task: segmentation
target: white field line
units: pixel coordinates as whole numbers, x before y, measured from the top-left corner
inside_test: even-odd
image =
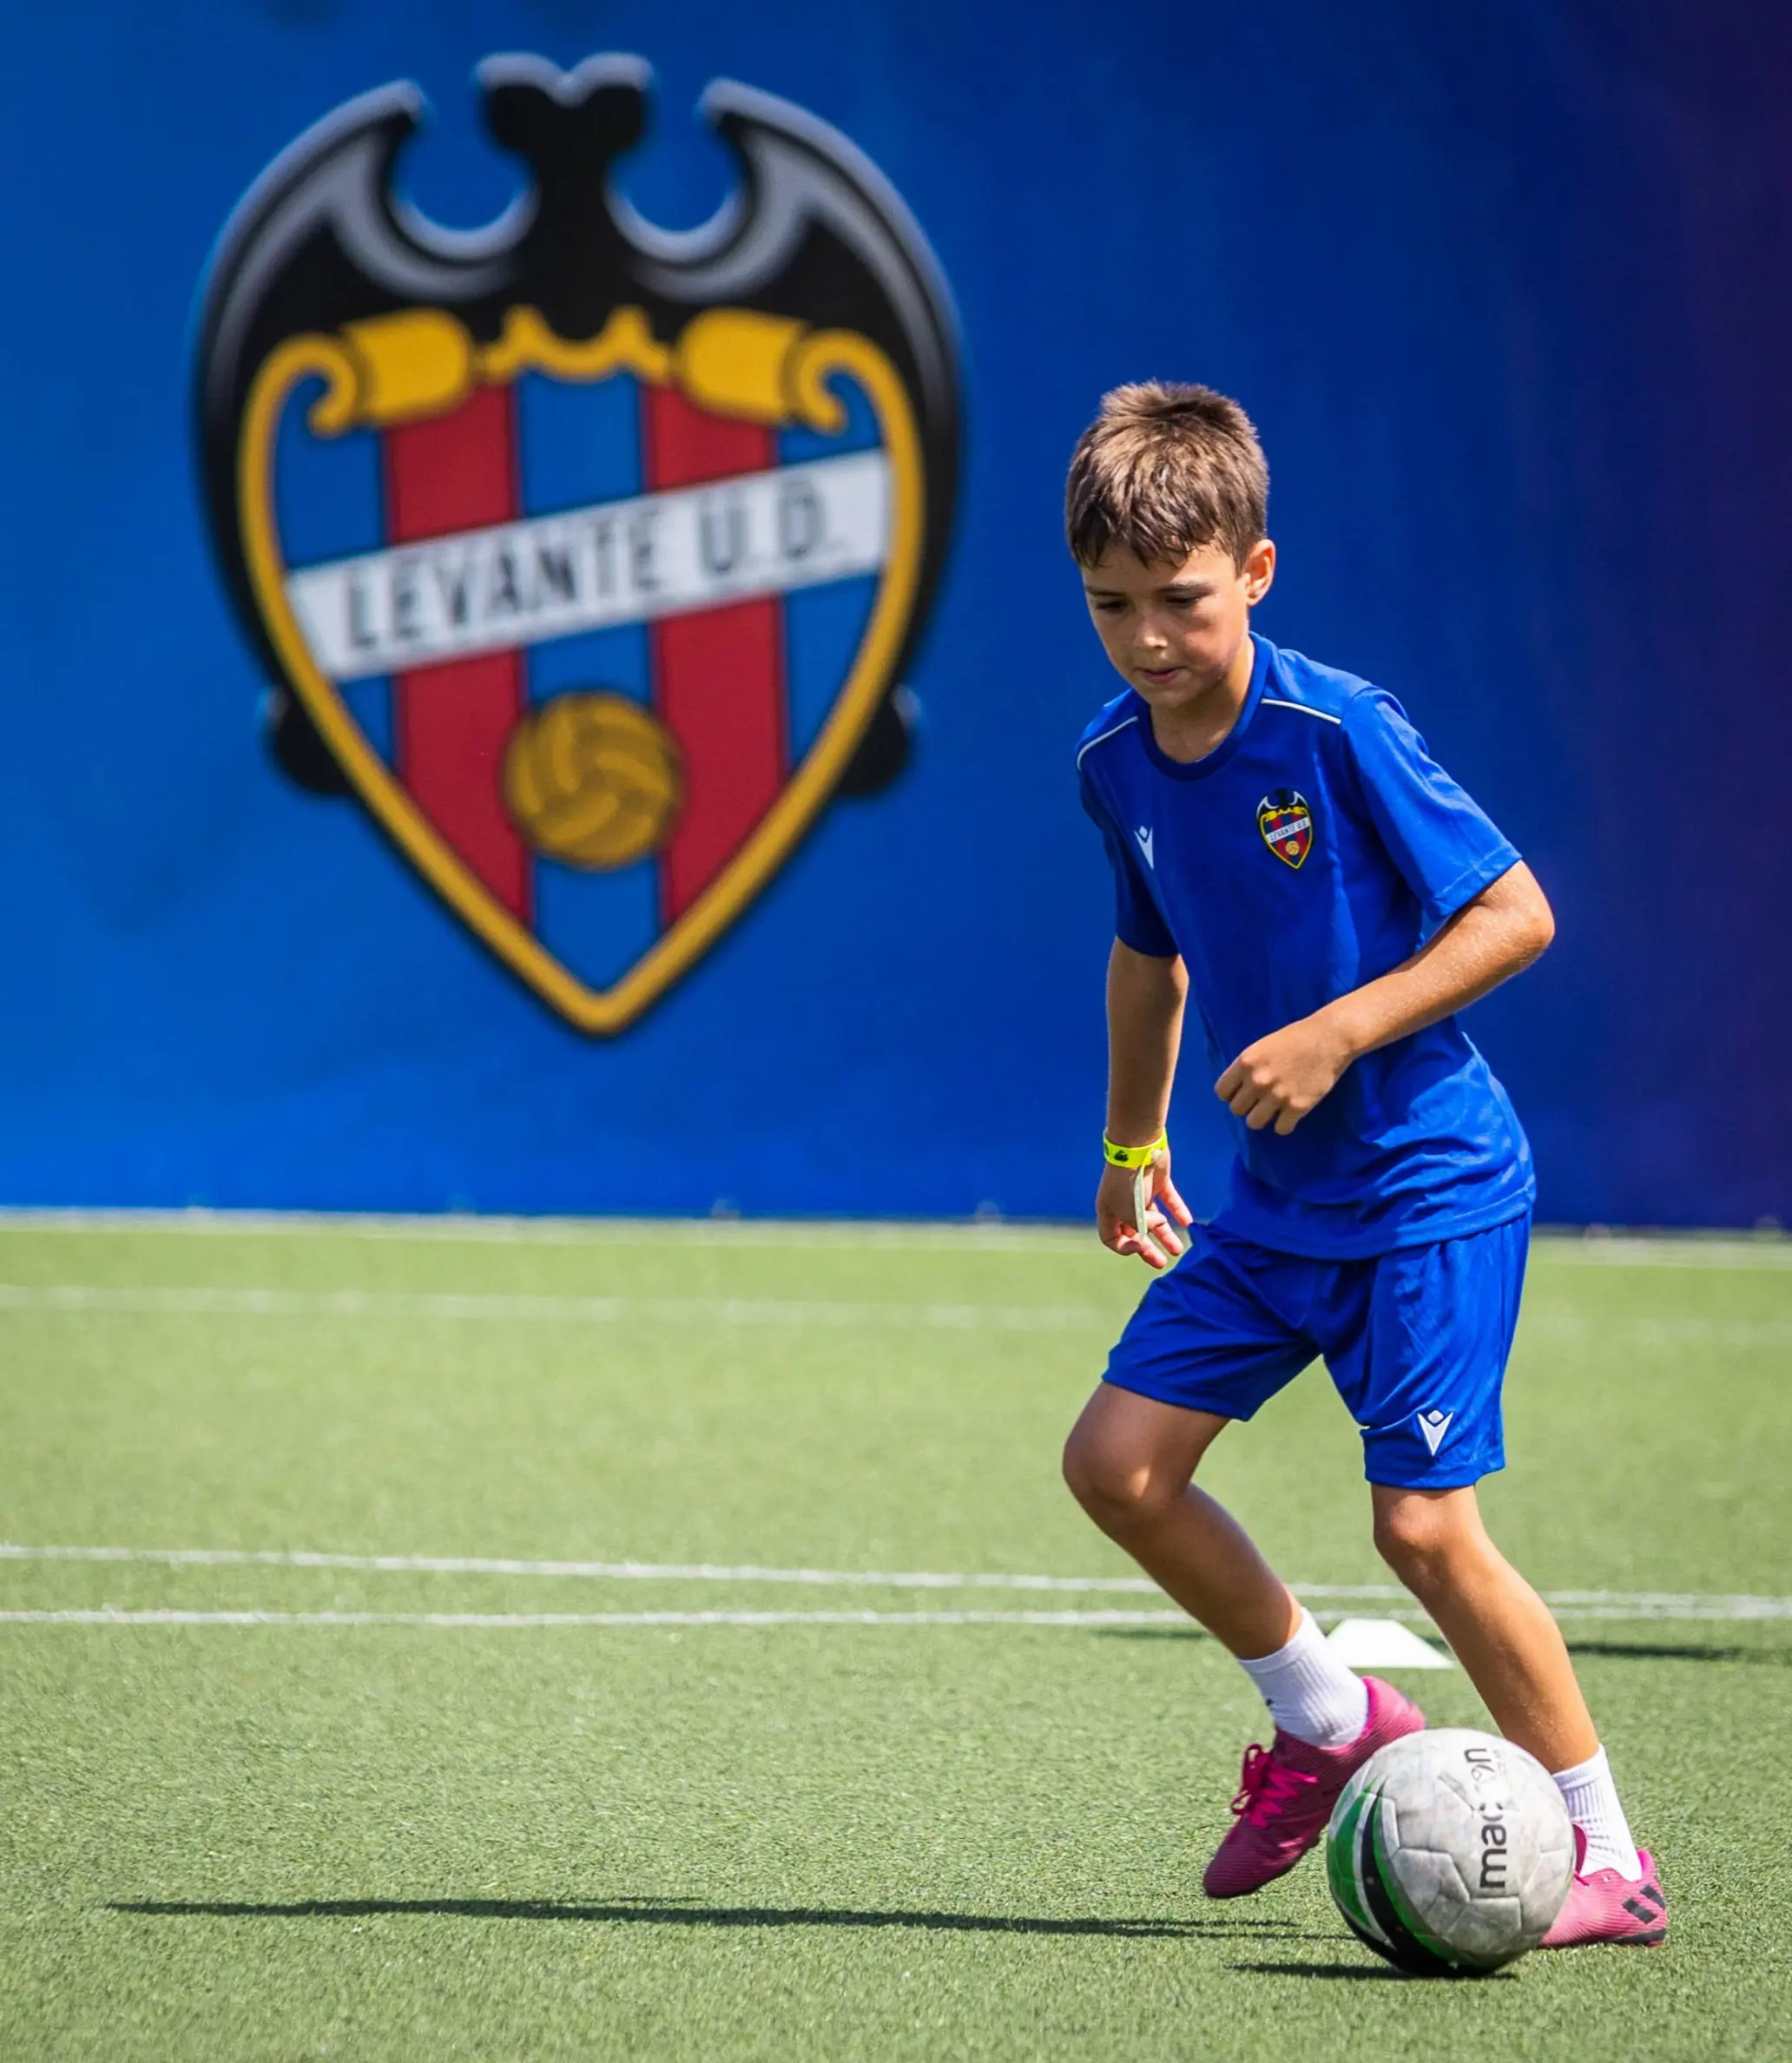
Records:
[[[240,1210],[65,1209],[0,1206],[0,1231],[253,1236],[287,1236],[497,1245],[600,1248],[640,1246],[749,1249],[903,1250],[965,1254],[987,1250],[1060,1257],[1067,1247],[1090,1249],[1093,1232],[1082,1223],[1039,1221],[884,1221],[700,1218],[660,1219],[482,1216],[461,1213],[373,1215]],[[1589,1236],[1571,1229],[1541,1228],[1532,1243],[1532,1263],[1792,1271],[1792,1238],[1778,1236],[1616,1234]]]
[[[1106,1592],[1157,1595],[1157,1586],[1143,1577],[1068,1577],[1031,1574],[835,1571],[751,1565],[673,1565],[636,1561],[552,1560],[497,1558],[359,1555],[306,1551],[267,1551],[46,1546],[0,1543],[0,1559],[152,1564],[172,1567],[270,1566],[393,1573],[466,1574],[513,1577],[772,1584],[832,1587]],[[1406,1593],[1387,1587],[1312,1594],[1400,1597]]]
[[[454,1321],[546,1321],[583,1323],[711,1324],[784,1328],[880,1328],[1043,1332],[1080,1324],[1112,1330],[1124,1315],[1098,1307],[841,1301],[746,1297],[638,1297],[552,1294],[398,1292],[202,1287],[135,1287],[89,1284],[23,1285],[0,1282],[0,1309],[89,1314],[331,1317],[399,1317]]]
[[[1092,1249],[1095,1236],[1090,1226],[1045,1222],[967,1221],[737,1220],[727,1217],[660,1219],[485,1217],[460,1214],[401,1216],[235,1211],[31,1209],[0,1206],[0,1230],[89,1234],[183,1234],[215,1236],[315,1236],[362,1240],[585,1248],[764,1249],[976,1253],[980,1251],[1026,1252],[1058,1258],[1067,1246]]]
[[[417,1626],[461,1629],[507,1628],[616,1628],[731,1625],[756,1627],[791,1625],[872,1626],[1022,1625],[1053,1626],[1188,1626],[1190,1623],[1181,1612],[1123,1611],[1000,1612],[975,1610],[887,1612],[871,1611],[796,1612],[731,1610],[565,1613],[201,1611],[175,1609],[130,1610],[106,1606],[82,1610],[0,1610],[0,1624],[221,1625]]]
[[[759,1566],[455,1557],[359,1555],[309,1551],[142,1548],[0,1543],[0,1560],[151,1565],[174,1568],[277,1567],[383,1573],[453,1574],[897,1589],[1099,1592],[1156,1595],[1156,1586],[1143,1577],[1077,1577],[1025,1573],[841,1571]],[[1792,1618],[1792,1598],[1742,1594],[1558,1590],[1542,1593],[1558,1617],[1743,1620]],[[1423,1619],[1403,1589],[1393,1585],[1295,1584],[1292,1586],[1304,1599],[1372,1602],[1384,1606],[1381,1616]],[[657,1624],[652,1614],[550,1615],[472,1615],[478,1623]],[[822,1614],[814,1623],[908,1623],[913,1614]],[[374,1615],[367,1623],[459,1623],[466,1615]],[[806,1623],[814,1614],[748,1615],[743,1623]],[[1037,1615],[998,1615],[989,1623],[1033,1623]],[[283,1623],[294,1614],[249,1615]],[[712,1615],[697,1613],[690,1623],[708,1623]],[[345,1623],[359,1623],[368,1615],[349,1614]],[[300,1614],[297,1620],[309,1624],[317,1615]],[[715,1623],[733,1623],[734,1615],[724,1614]],[[1038,1623],[1057,1623],[1051,1613]],[[954,1614],[939,1623],[959,1623]],[[326,1614],[316,1623],[336,1623]]]
[[[128,1609],[104,1605],[97,1608],[0,1610],[0,1625],[315,1626],[411,1626],[451,1629],[570,1628],[574,1629],[800,1625],[908,1627],[1000,1625],[1064,1628],[1193,1628],[1182,1612],[1110,1610],[1017,1611],[819,1612],[729,1610],[551,1613],[209,1611],[174,1608]],[[1599,1622],[1704,1622],[1792,1618],[1792,1600],[1749,1599],[1740,1602],[1780,1609],[1744,1612],[1584,1606],[1556,1609],[1558,1618]],[[1424,1627],[1430,1624],[1426,1613],[1410,1606],[1377,1615]],[[1320,1624],[1334,1624],[1347,1615],[1341,1610],[1321,1611],[1313,1615]]]
[[[135,1315],[359,1318],[619,1325],[925,1329],[952,1331],[1054,1332],[1079,1326],[1110,1334],[1124,1318],[1119,1310],[1090,1305],[1048,1306],[740,1297],[637,1297],[544,1293],[423,1292],[77,1284],[34,1285],[0,1283],[0,1310]],[[1525,1332],[1644,1346],[1792,1347],[1792,1321],[1687,1318],[1596,1322],[1574,1314],[1545,1310],[1526,1316]]]

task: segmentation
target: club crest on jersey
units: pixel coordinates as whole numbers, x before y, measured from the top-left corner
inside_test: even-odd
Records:
[[[1294,789],[1279,789],[1263,798],[1257,808],[1257,826],[1268,850],[1291,867],[1299,870],[1312,848],[1314,835],[1312,813],[1304,797]]]
[[[939,582],[957,493],[959,392],[952,313],[932,255],[899,196],[850,142],[796,107],[730,82],[710,86],[702,109],[738,164],[741,188],[703,229],[671,234],[643,220],[615,189],[616,168],[648,128],[648,67],[606,56],[563,74],[537,58],[492,58],[478,70],[486,129],[527,170],[528,189],[485,231],[439,230],[394,190],[394,165],[422,118],[418,91],[398,83],[339,107],[279,158],[237,208],[210,267],[199,333],[196,427],[210,535],[231,600],[271,683],[267,717],[277,761],[304,788],[359,799],[403,857],[499,962],[583,1032],[622,1031],[697,961],[766,886],[833,796],[876,793],[906,762],[909,701],[899,684]]]

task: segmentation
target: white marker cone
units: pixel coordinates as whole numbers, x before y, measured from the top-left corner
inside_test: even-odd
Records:
[[[1352,1618],[1341,1621],[1328,1636],[1328,1645],[1341,1662],[1352,1668],[1380,1669],[1446,1670],[1456,1666],[1448,1654],[1428,1644],[1408,1626],[1396,1620]]]

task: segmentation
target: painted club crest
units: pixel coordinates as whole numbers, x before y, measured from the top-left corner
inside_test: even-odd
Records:
[[[1268,849],[1292,868],[1298,870],[1312,849],[1314,836],[1312,812],[1304,796],[1294,789],[1279,789],[1264,797],[1257,807],[1257,826]]]
[[[949,302],[928,249],[897,194],[850,142],[800,110],[739,84],[713,85],[703,109],[739,162],[740,190],[705,229],[673,234],[644,221],[611,188],[611,170],[647,128],[647,67],[605,56],[564,75],[533,58],[491,59],[479,69],[487,129],[530,169],[530,190],[486,232],[453,234],[428,225],[393,190],[394,160],[419,123],[421,96],[397,84],[339,108],[280,158],[240,206],[220,245],[205,293],[196,378],[201,464],[214,547],[237,612],[267,670],[275,755],[302,786],[358,797],[406,860],[501,961],[573,1025],[595,1034],[626,1027],[707,950],[765,886],[835,793],[871,793],[899,771],[907,745],[900,681],[939,578],[957,490],[958,382]]]

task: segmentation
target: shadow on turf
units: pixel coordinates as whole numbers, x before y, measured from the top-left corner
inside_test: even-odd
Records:
[[[1792,1648],[1570,1639],[1566,1644],[1571,1653],[1597,1658],[1692,1661],[1708,1663],[1740,1663],[1792,1667]],[[1105,1640],[1160,1642],[1210,1641],[1211,1636],[1193,1626],[1187,1628],[1094,1629],[1093,1638]]]
[[[704,1907],[684,1902],[617,1901],[596,1904],[550,1900],[441,1899],[318,1899],[282,1904],[227,1902],[114,1902],[105,1909],[147,1916],[254,1918],[361,1918],[386,1915],[731,1928],[827,1927],[1139,1938],[1234,1937],[1268,1942],[1319,1938],[1274,1919],[1180,1920],[1029,1917],[900,1909],[878,1911],[805,1908]]]
[[[1792,1667],[1792,1651],[1783,1647],[1723,1646],[1683,1644],[1615,1642],[1598,1640],[1571,1639],[1566,1642],[1570,1653],[1591,1658],[1758,1664]]]
[[[1105,1640],[1144,1641],[1211,1641],[1213,1637],[1198,1626],[1146,1628],[1099,1628],[1092,1630],[1094,1638]]]
[[[1235,1973],[1307,1979],[1407,1982],[1415,1981],[1401,1971],[1383,1964],[1322,1963],[1306,1961],[1236,1963],[1229,1967]],[[1476,1979],[1477,1983],[1515,1981],[1515,1973],[1501,1971]]]

